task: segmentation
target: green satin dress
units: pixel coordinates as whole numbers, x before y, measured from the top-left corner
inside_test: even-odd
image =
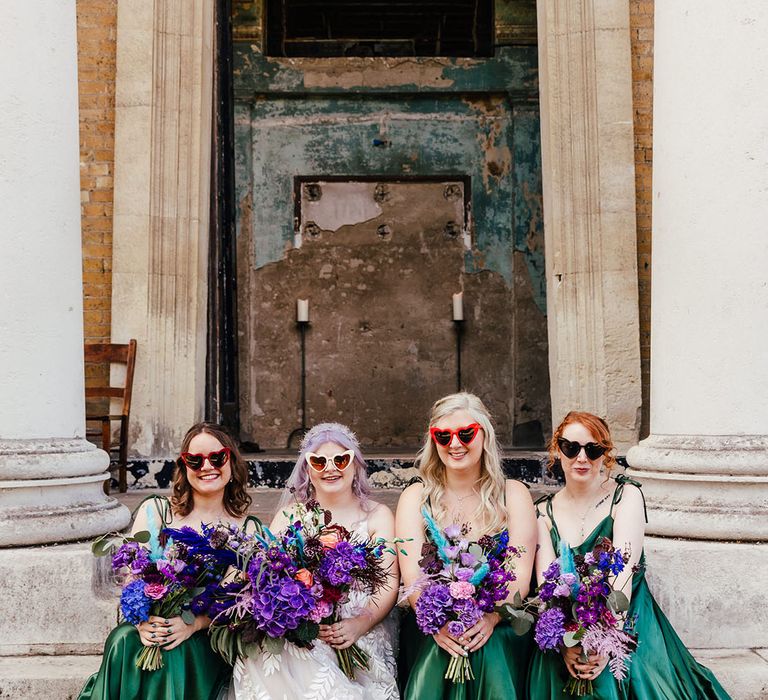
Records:
[[[107,638],[101,667],[97,673],[90,677],[80,695],[79,700],[132,700],[140,698],[146,700],[217,700],[222,687],[227,683],[231,674],[231,668],[211,649],[207,632],[198,632],[174,649],[162,652],[164,666],[156,671],[142,671],[136,667],[135,662],[139,653],[143,648],[137,629],[128,623],[123,623],[114,629]]]
[[[478,650],[470,653],[469,659],[475,679],[461,683],[454,683],[444,678],[451,656],[438,646],[431,635],[424,635],[418,628],[413,611],[409,609],[401,623],[398,665],[399,682],[403,700],[523,700],[526,696],[526,675],[534,645],[532,630],[524,635],[515,634],[508,623],[502,622],[496,626],[489,640]]]
[[[162,652],[164,667],[154,671],[142,671],[134,664],[143,647],[137,630],[132,624],[124,623],[112,630],[105,643],[102,663],[98,672],[89,678],[79,696],[79,700],[216,700],[230,679],[231,667],[211,649],[207,631],[197,632],[174,649]],[[170,503],[167,498],[152,496],[153,501],[163,525],[169,525],[171,518]],[[251,520],[259,522],[250,516],[244,526]]]
[[[638,646],[632,657],[627,678],[620,682],[616,681],[607,666],[593,684],[593,693],[585,697],[596,700],[731,700],[729,696],[709,669],[698,663],[689,652],[652,596],[645,578],[645,555],[641,553],[638,570],[633,576],[629,615],[637,615],[635,627],[638,638]],[[563,689],[569,677],[560,654],[553,651],[543,652],[537,648],[534,652],[528,679],[528,689],[531,700],[564,700]],[[598,540],[604,537],[613,538],[613,507],[620,502],[626,483],[639,488],[641,484],[619,474],[609,515],[597,525],[582,544],[572,550],[577,554],[585,554],[593,549]],[[537,514],[541,514],[538,505],[544,505],[551,524],[550,535],[555,552],[559,551],[560,537],[553,515],[551,495],[537,501]]]

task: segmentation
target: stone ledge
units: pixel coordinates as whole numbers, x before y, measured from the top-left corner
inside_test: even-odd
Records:
[[[726,690],[731,694],[733,700],[765,700],[768,694],[768,649],[700,649],[691,651],[699,662],[710,668]]]
[[[76,700],[87,678],[99,669],[101,656],[90,656],[46,656],[0,657],[0,698],[24,698],[24,700]]]

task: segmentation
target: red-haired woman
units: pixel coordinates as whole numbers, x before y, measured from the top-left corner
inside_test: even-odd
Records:
[[[80,700],[115,700],[119,698],[181,700],[215,700],[231,674],[231,668],[211,649],[206,631],[211,620],[202,614],[189,625],[180,617],[164,618],[152,617],[136,626],[123,622],[107,637],[101,669],[89,679],[80,695]],[[246,527],[251,517],[246,514],[252,500],[246,491],[248,471],[232,438],[218,425],[200,422],[188,431],[183,441],[173,481],[171,499],[157,496],[148,498],[138,509],[131,533],[147,530],[159,531],[163,528],[188,526],[199,530],[202,523],[223,523]],[[156,671],[142,671],[136,667],[135,661],[143,647],[161,646],[164,666]]]
[[[602,419],[590,413],[571,411],[556,429],[550,443],[550,468],[559,458],[565,478],[565,486],[555,494],[541,499],[536,504],[539,527],[536,572],[541,584],[544,572],[557,557],[562,542],[568,543],[576,555],[585,555],[604,537],[611,539],[615,547],[630,554],[629,562],[613,584],[630,598],[629,617],[636,617],[635,629],[639,642],[629,666],[628,677],[618,682],[606,668],[608,657],[591,655],[582,663],[580,646],[562,649],[561,653],[536,651],[529,672],[529,697],[544,700],[561,700],[569,676],[593,681],[593,693],[587,697],[602,700],[653,700],[665,698],[724,700],[729,697],[709,670],[697,663],[685,647],[652,596],[646,582],[643,542],[646,519],[644,499],[638,483],[620,474],[612,476],[615,465],[614,447],[608,426]]]

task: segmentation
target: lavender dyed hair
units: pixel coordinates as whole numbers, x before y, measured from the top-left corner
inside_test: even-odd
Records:
[[[360,449],[359,443],[355,435],[348,427],[338,423],[321,423],[309,430],[301,443],[299,455],[291,474],[286,483],[286,487],[280,501],[278,512],[289,507],[296,501],[305,502],[314,496],[314,489],[309,477],[306,453],[315,451],[324,443],[334,443],[346,450],[352,450],[354,454],[353,464],[355,472],[352,484],[352,492],[358,499],[363,510],[367,512],[373,507],[370,500],[371,489],[367,474],[367,465]],[[294,492],[289,491],[293,488]]]

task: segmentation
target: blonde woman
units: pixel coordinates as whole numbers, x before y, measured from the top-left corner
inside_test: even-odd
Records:
[[[509,543],[525,551],[516,562],[516,580],[510,585],[509,600],[517,593],[524,597],[528,594],[536,544],[536,525],[533,503],[526,487],[520,482],[505,479],[493,426],[487,409],[478,397],[468,393],[458,393],[441,398],[433,406],[424,443],[417,460],[422,479],[403,490],[397,509],[395,534],[406,541],[401,546],[406,553],[399,558],[404,586],[410,591],[421,575],[419,560],[427,537],[423,512],[428,513],[441,529],[454,524],[464,529],[467,539],[475,541],[508,533]],[[431,637],[421,634],[415,624],[414,615],[407,615],[401,638],[400,672],[405,699],[497,699],[519,700],[525,697],[525,683],[532,643],[531,635],[517,636],[496,612],[489,612],[460,636],[451,636],[446,625]],[[457,685],[444,679],[451,657],[468,656],[475,679]],[[414,607],[419,596],[418,589],[408,599]]]

